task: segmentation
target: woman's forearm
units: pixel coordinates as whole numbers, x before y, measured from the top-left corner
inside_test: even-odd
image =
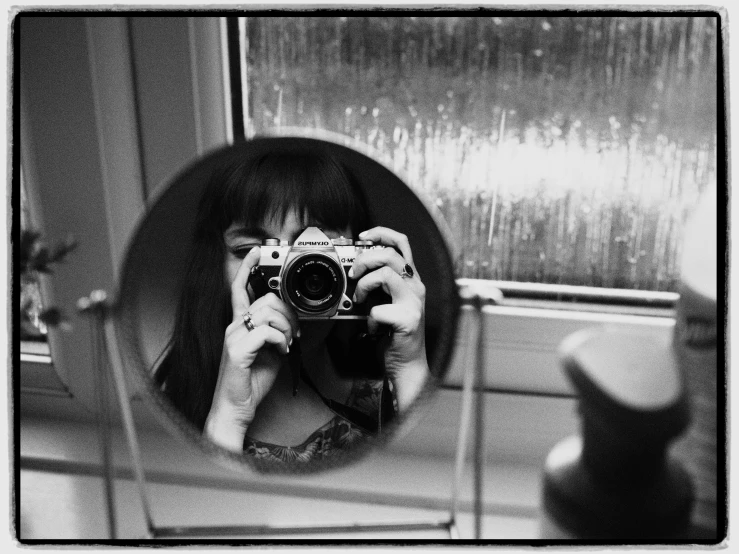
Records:
[[[407,364],[400,368],[390,376],[394,389],[399,413],[404,413],[410,406],[420,393],[429,378],[430,374],[427,362],[423,359],[412,363]]]
[[[244,439],[246,434],[247,426],[240,422],[238,418],[213,408],[212,408],[206,420],[203,432],[203,436],[224,448],[236,452],[242,452]]]

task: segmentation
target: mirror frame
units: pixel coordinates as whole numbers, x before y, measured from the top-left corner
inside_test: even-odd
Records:
[[[455,344],[460,308],[449,229],[436,206],[427,199],[424,193],[409,185],[382,154],[357,140],[332,132],[308,129],[282,127],[250,139],[221,147],[194,160],[172,178],[160,184],[150,198],[128,242],[111,312],[117,343],[123,365],[157,419],[175,436],[190,443],[218,463],[237,470],[251,469],[261,473],[309,473],[344,466],[365,456],[370,451],[383,446],[403,428],[413,421],[413,417],[435,392],[449,368]],[[162,311],[151,307],[152,299],[156,305],[158,296],[140,297],[147,287],[145,279],[158,284],[157,275],[144,275],[151,265],[146,265],[146,255],[154,236],[164,244],[152,230],[161,230],[161,223],[151,223],[159,216],[171,221],[179,215],[165,209],[170,196],[184,196],[176,188],[189,184],[201,190],[203,181],[197,178],[208,174],[217,163],[254,146],[284,145],[289,152],[293,144],[305,145],[312,143],[335,154],[359,183],[363,180],[356,175],[356,166],[380,176],[384,186],[405,186],[394,190],[406,198],[418,213],[418,218],[408,217],[409,210],[404,209],[401,215],[407,220],[422,222],[423,232],[433,237],[428,246],[437,262],[428,273],[434,275],[434,281],[424,278],[424,270],[418,270],[428,293],[430,282],[439,291],[427,296],[426,319],[428,325],[430,315],[438,319],[435,326],[427,326],[427,354],[432,343],[429,365],[431,376],[405,414],[401,415],[379,435],[349,450],[323,460],[278,464],[257,459],[229,451],[202,437],[199,431],[163,394],[151,376],[158,363],[147,360],[144,345],[149,337],[141,337],[141,312],[153,312],[155,320]],[[442,309],[428,310],[428,298],[441,298]],[[165,344],[156,359],[161,360],[168,349]],[[196,207],[200,194],[187,202]],[[429,332],[431,328],[439,330],[429,342]],[[420,261],[424,256],[416,254],[416,265],[424,266]],[[167,274],[176,272],[167,265]],[[376,221],[375,213],[371,213],[369,218]],[[183,208],[171,202],[169,207]],[[367,197],[367,187],[360,186]],[[175,313],[165,308],[165,315]],[[371,212],[373,203],[367,198]]]

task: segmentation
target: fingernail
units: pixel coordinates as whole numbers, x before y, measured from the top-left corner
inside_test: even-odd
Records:
[[[288,355],[290,351],[289,344],[286,348],[286,353],[288,353]]]
[[[355,293],[352,298],[352,301],[355,303],[357,303],[357,298],[356,293]]]
[[[354,278],[354,271],[353,267],[349,269],[348,276],[348,277],[352,279]]]
[[[298,329],[296,334],[299,339],[301,336],[301,331],[302,330]]]
[[[292,337],[289,342],[288,347],[288,349],[290,345],[291,346],[293,342],[293,341]]]
[[[367,235],[367,231],[362,231],[364,232],[359,233],[359,237],[362,238],[366,236]]]

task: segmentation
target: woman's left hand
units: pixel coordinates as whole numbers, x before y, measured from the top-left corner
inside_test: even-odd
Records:
[[[358,279],[354,301],[361,304],[373,289],[381,288],[392,297],[392,303],[379,305],[372,308],[368,318],[368,329],[373,334],[381,324],[392,328],[392,336],[385,358],[385,368],[394,386],[399,411],[403,412],[416,397],[429,375],[425,344],[425,287],[415,267],[409,241],[405,235],[384,227],[376,227],[359,234],[360,240],[370,240],[387,248],[365,250],[358,255],[348,277]]]

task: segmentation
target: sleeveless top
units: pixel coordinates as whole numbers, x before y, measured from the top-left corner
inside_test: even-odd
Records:
[[[301,444],[293,446],[282,446],[256,440],[246,436],[243,445],[244,454],[263,460],[277,462],[309,462],[313,460],[324,459],[342,451],[347,450],[376,435],[397,410],[397,405],[392,389],[392,385],[389,380],[377,380],[359,379],[354,381],[347,403],[343,405],[323,399],[327,406],[336,414],[330,421],[313,432]],[[367,421],[373,421],[376,428],[368,428]],[[388,389],[383,396],[385,382]]]

